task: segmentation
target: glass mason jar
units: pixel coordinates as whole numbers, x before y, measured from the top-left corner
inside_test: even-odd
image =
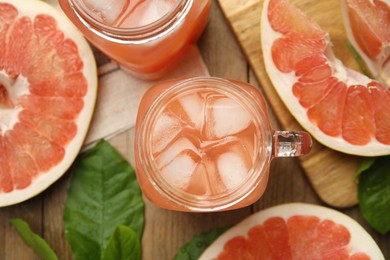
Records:
[[[211,0],[142,0],[132,1],[124,0],[112,1],[82,0],[59,0],[62,10],[86,37],[90,42],[123,68],[138,78],[149,80],[158,78],[166,74],[185,53],[187,49],[197,41],[206,24],[211,2]]]
[[[270,161],[276,157],[289,157],[307,154],[311,148],[311,136],[305,132],[274,131],[271,127],[264,98],[254,86],[241,82],[210,77],[193,78],[164,81],[156,84],[147,91],[140,103],[135,130],[135,156],[137,177],[144,194],[150,201],[163,208],[182,211],[220,211],[248,206],[258,200],[264,192],[268,181]]]

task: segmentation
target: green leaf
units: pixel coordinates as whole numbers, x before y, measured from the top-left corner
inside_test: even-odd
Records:
[[[195,260],[199,258],[203,252],[207,249],[209,245],[219,237],[222,233],[226,231],[229,227],[223,227],[225,228],[220,228],[212,230],[213,231],[206,232],[196,236],[189,242],[182,247],[176,254],[174,259],[177,260]]]
[[[358,195],[359,205],[363,216],[366,220],[374,229],[383,234],[384,234],[390,231],[390,156],[386,156],[384,157],[378,157],[369,169],[363,171],[360,175],[358,189]]]
[[[103,140],[94,147],[85,153],[76,163],[72,178],[64,211],[64,218],[65,236],[71,246],[74,259],[93,260],[101,259],[104,248],[118,225],[124,225],[130,227],[135,233],[139,241],[141,241],[144,224],[144,205],[142,199],[142,194],[136,178],[135,172],[131,167],[110,144]]]
[[[347,47],[352,54],[354,58],[358,64],[359,67],[363,74],[370,78],[373,78],[369,71],[367,70],[365,65],[360,56],[352,45],[348,39],[346,42]]]
[[[370,168],[375,161],[376,157],[366,157],[368,158],[364,158],[359,167],[353,176],[353,180],[355,180],[359,177],[361,173]]]
[[[103,260],[113,260],[111,259],[120,260],[141,260],[141,245],[135,232],[130,228],[126,226],[122,225],[118,226],[113,235],[110,239],[106,248],[103,253]]]
[[[33,232],[32,231],[27,223],[21,219],[13,219],[9,222],[15,227],[17,231],[20,236],[24,241],[41,259],[46,260],[56,260],[58,259],[55,253],[44,239],[38,235]]]

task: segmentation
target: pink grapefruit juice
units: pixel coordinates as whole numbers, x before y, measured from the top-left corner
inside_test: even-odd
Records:
[[[186,211],[206,211],[232,209],[246,206],[255,202],[263,193],[268,180],[268,165],[270,158],[267,144],[270,138],[269,123],[266,119],[266,109],[264,101],[258,92],[253,86],[240,82],[215,79],[206,79],[195,82],[187,81],[172,91],[171,87],[177,84],[180,80],[167,81],[158,84],[151,88],[144,96],[139,109],[136,127],[136,170],[139,182],[144,193],[151,201],[163,208]]]
[[[210,0],[138,0],[134,1],[126,0],[119,1],[87,0],[59,0],[62,9],[70,19],[89,40],[95,46],[124,68],[139,78],[150,79],[158,78],[166,74],[185,53],[188,48],[195,43],[206,25],[211,2]]]

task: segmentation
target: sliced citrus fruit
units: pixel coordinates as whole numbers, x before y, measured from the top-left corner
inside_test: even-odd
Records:
[[[348,39],[365,62],[373,76],[384,84],[390,86],[390,0],[343,0],[343,17]]]
[[[224,233],[207,248],[200,258],[201,260],[220,259],[281,259],[285,260],[294,259],[358,259],[362,260],[369,259],[382,260],[384,256],[371,236],[353,219],[335,210],[315,205],[300,203],[290,203],[268,208],[252,215]]]
[[[25,200],[44,190],[62,175],[74,160],[82,145],[91,119],[96,98],[97,86],[96,64],[89,45],[73,25],[60,13],[48,4],[34,0],[0,0],[0,206],[11,205]]]
[[[390,110],[390,90],[380,83],[346,67],[334,56],[329,35],[301,11],[286,0],[265,0],[261,20],[261,41],[266,70],[278,94],[297,121],[321,143],[333,149],[346,153],[365,156],[373,156],[390,154],[390,113],[385,112]]]

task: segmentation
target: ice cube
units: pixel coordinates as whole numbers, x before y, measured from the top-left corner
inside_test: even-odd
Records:
[[[157,164],[159,167],[163,167],[173,161],[175,157],[179,156],[181,153],[186,152],[192,151],[196,155],[200,156],[198,149],[195,146],[189,139],[182,137],[178,139],[173,143],[174,144],[169,145],[166,149],[162,151],[156,159]]]
[[[166,110],[172,116],[176,117],[186,125],[192,128],[198,129],[200,130],[204,113],[203,112],[204,101],[199,95],[195,94],[189,94],[182,97],[177,100],[174,100],[167,105]]]
[[[234,152],[227,152],[220,155],[218,159],[217,164],[218,169],[221,179],[228,190],[232,189],[236,187],[242,183],[246,178],[247,174],[250,169],[245,161],[245,158]]]
[[[166,114],[162,114],[158,119],[156,123],[155,124],[152,134],[152,145],[153,153],[157,153],[164,149],[180,132],[182,128],[180,121],[176,118],[170,116]]]
[[[145,2],[144,8],[140,14],[141,14],[138,19],[139,23],[139,26],[150,24],[156,21],[168,13],[173,7],[175,3],[175,1],[158,0],[150,1],[153,3],[148,4],[146,0]]]
[[[210,187],[211,186],[209,182],[207,171],[204,164],[203,163],[199,163],[194,171],[188,184],[184,190],[188,193],[196,195],[208,195],[212,194]]]
[[[192,176],[200,160],[198,156],[191,151],[187,151],[181,153],[177,156],[160,170],[162,176],[164,180],[172,186],[181,189],[187,187],[190,182]]]
[[[206,116],[204,128],[207,137],[212,139],[226,137],[240,132],[247,128],[250,124],[252,120],[251,115],[238,103],[232,99],[225,96],[217,95],[211,95],[207,97],[206,106]]]
[[[203,163],[207,178],[207,182],[209,185],[207,190],[207,194],[213,195],[226,194],[227,190],[227,189],[222,180],[217,167],[217,161],[215,158],[219,157],[217,156],[213,156],[213,154],[208,154],[203,157],[202,163]]]
[[[253,165],[253,161],[251,152],[243,141],[235,136],[230,136],[232,137],[215,140],[202,147],[203,162],[206,166],[208,178],[211,185],[211,193],[215,195],[220,194],[225,194],[235,185],[239,184],[247,175],[247,173]]]
[[[127,7],[130,2],[130,0],[84,0],[85,5],[99,21],[106,23],[109,25],[114,25],[115,21],[119,19],[119,18],[123,12],[123,9]]]
[[[183,189],[189,184],[191,178],[201,159],[199,152],[195,145],[188,139],[184,137],[180,137],[172,143],[171,143],[157,156],[156,161],[157,165],[160,170],[163,177],[167,182],[176,187]]]
[[[200,129],[202,124],[202,122],[204,115],[203,106],[204,108],[204,100],[197,94],[191,94],[183,97],[179,101],[190,120],[194,125],[195,129]]]
[[[152,23],[158,20],[162,17],[170,12],[174,7],[178,0],[147,0],[149,1],[141,0],[137,0],[135,1],[130,1],[128,6],[123,14],[121,14],[121,17],[116,25],[116,26],[124,28],[128,28],[144,26]]]

